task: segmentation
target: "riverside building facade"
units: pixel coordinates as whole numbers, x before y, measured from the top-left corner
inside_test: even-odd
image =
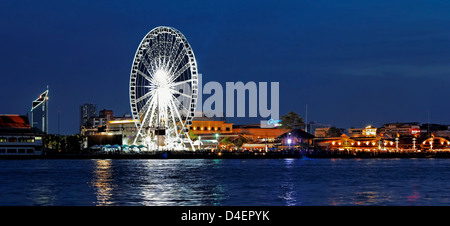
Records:
[[[42,136],[34,133],[29,123],[27,116],[13,115],[0,115],[0,155],[38,155],[42,154],[43,142]]]

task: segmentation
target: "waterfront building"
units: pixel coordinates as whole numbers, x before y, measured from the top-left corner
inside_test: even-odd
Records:
[[[288,148],[286,149],[293,148],[299,148],[304,150],[307,149],[313,149],[314,147],[314,140],[315,136],[302,130],[303,129],[292,129],[282,134],[279,138],[281,142],[281,146],[278,147],[282,149]]]
[[[322,128],[318,128],[316,129],[314,134],[316,138],[317,137],[326,137],[326,134],[330,127],[324,127]]]
[[[354,128],[348,129],[349,133],[333,137],[316,137],[314,141],[317,148],[321,150],[359,151],[369,152],[376,151],[416,151],[434,149],[444,149],[448,150],[450,146],[450,142],[444,137],[437,137],[421,134],[418,130],[418,124],[414,123],[403,123],[399,124],[389,124],[381,130],[370,126],[363,128]]]
[[[80,134],[85,137],[83,144],[83,148],[91,147],[97,145],[132,145],[134,139],[136,134],[136,130],[135,123],[132,118],[130,114],[126,114],[121,117],[114,117],[114,114],[112,110],[103,109],[99,112],[99,116],[89,117],[85,124],[81,126],[81,130]]]
[[[448,139],[441,137],[437,137],[433,135],[427,139],[423,140],[419,145],[420,145],[421,149],[434,150],[449,150],[450,146],[450,142]]]
[[[449,125],[433,124],[422,124],[420,127],[420,133],[425,136],[427,137],[431,137],[433,135],[437,137],[442,137],[448,139],[450,139],[450,127]]]
[[[193,119],[192,124],[190,127],[190,131],[191,131],[198,136],[200,136],[205,140],[212,139],[216,139],[216,134],[222,135],[222,139],[225,136],[233,136],[233,123],[228,123],[224,120],[219,120],[211,118],[203,117],[197,117]]]
[[[279,127],[269,128],[264,128],[259,124],[250,124],[246,125],[237,125],[233,126],[234,133],[238,136],[244,136],[248,141],[241,147],[246,150],[248,149],[251,150],[263,150],[267,148],[273,148],[281,145],[279,137],[283,134],[289,131],[289,129],[284,129]]]
[[[368,127],[362,128],[352,128],[348,129],[348,133],[350,137],[373,137],[377,136],[377,128],[375,128],[370,125],[366,126]]]
[[[82,126],[83,127],[87,127],[87,128],[91,127],[95,128],[105,126],[108,122],[109,121],[114,120],[114,115],[112,110],[108,110],[104,109],[100,111],[98,116],[90,116]]]
[[[38,135],[34,133],[29,123],[27,116],[13,115],[0,115],[0,155],[38,155],[42,154],[43,142],[42,135]]]
[[[322,133],[323,133],[325,137],[325,133],[324,132],[320,132],[322,129],[322,131],[327,130],[332,126],[330,125],[324,125],[316,122],[316,121],[312,121],[306,125],[308,133],[315,136],[316,130],[319,129],[319,134]]]
[[[343,134],[345,131],[345,129],[333,127],[329,126],[331,127],[326,127],[316,128],[314,135],[314,136],[319,138],[322,137],[332,137],[332,134],[330,134],[330,129],[332,128],[336,131],[333,131],[339,134]]]
[[[388,123],[383,126],[379,129],[379,133],[386,134],[391,136],[394,137],[398,135],[402,136],[409,135],[413,135],[420,134],[420,124],[417,122],[407,122],[405,123]]]
[[[200,149],[210,149],[219,148],[221,140],[227,137],[231,140],[237,139],[237,135],[233,131],[233,123],[228,123],[223,119],[214,118],[210,118],[202,116],[203,117],[196,117],[194,118],[190,127],[190,133],[195,135],[195,138],[191,137],[194,141],[195,148]]]
[[[387,148],[392,148],[396,146],[393,140],[385,139],[379,136],[361,136],[351,137],[345,134],[340,135],[342,136],[336,137],[326,137],[316,138],[314,142],[317,147],[322,150],[345,150],[366,151],[370,151],[382,149]]]
[[[115,120],[109,121],[104,125],[96,128],[83,128],[82,133],[86,138],[83,146],[84,148],[91,147],[97,145],[132,145],[136,134],[136,130],[135,123],[130,116],[130,118],[126,119]]]
[[[244,137],[246,140],[241,149],[248,150],[262,150],[268,148],[272,148],[279,145],[278,137],[289,130],[278,127],[271,127],[267,128],[263,127],[259,124],[235,125],[220,118],[210,118],[202,116],[194,118],[190,127],[190,131],[197,136],[198,141],[193,145],[202,143],[203,147],[220,147],[224,148],[226,145],[222,143],[223,138],[228,138],[233,142],[240,137]]]

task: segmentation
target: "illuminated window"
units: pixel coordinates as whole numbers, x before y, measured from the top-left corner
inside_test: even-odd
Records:
[[[26,143],[26,142],[30,143],[34,142],[34,139],[32,138],[20,138],[19,137],[18,142],[22,143]]]

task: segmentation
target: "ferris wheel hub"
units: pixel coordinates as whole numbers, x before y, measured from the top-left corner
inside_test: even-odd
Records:
[[[164,88],[169,84],[168,77],[168,73],[163,69],[159,69],[155,72],[155,76],[156,84],[158,88],[164,87]]]

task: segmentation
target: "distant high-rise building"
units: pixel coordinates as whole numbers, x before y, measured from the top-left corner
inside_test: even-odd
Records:
[[[32,102],[31,113],[31,127],[40,131],[44,133],[48,133],[48,96],[49,90],[47,85],[47,90],[45,90],[41,95],[40,93],[39,97]]]
[[[80,128],[81,130],[81,126],[86,125],[86,123],[88,123],[89,118],[94,117],[96,117],[97,113],[97,108],[96,104],[90,103],[86,103],[80,106]]]

